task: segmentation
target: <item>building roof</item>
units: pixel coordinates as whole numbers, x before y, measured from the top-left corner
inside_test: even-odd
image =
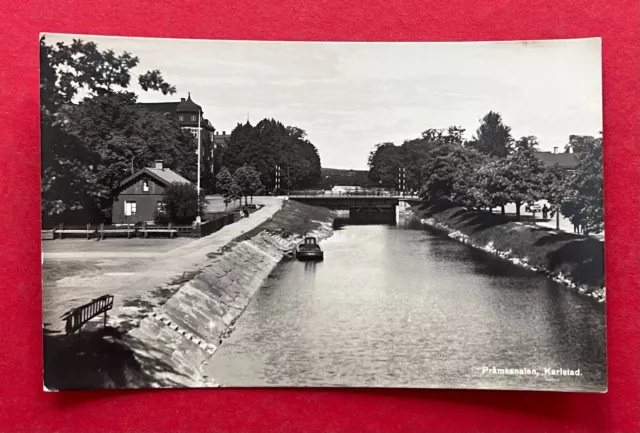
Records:
[[[181,101],[163,102],[137,102],[135,106],[149,110],[158,112],[175,114],[177,112],[202,112],[202,107],[192,101],[189,92],[187,99],[182,98]]]
[[[120,183],[121,188],[122,187],[127,184],[141,176],[141,175],[146,173],[151,177],[165,186],[172,183],[185,183],[190,184],[191,182],[172,170],[168,168],[156,168],[146,167],[129,176]]]
[[[185,100],[180,102],[176,108],[176,112],[202,112],[202,108],[191,100],[190,93],[188,93],[188,98]]]
[[[575,153],[569,153],[567,152],[561,153],[543,152],[535,152],[535,155],[547,166],[553,166],[557,164],[562,168],[571,169],[575,168],[578,164],[577,159]]]
[[[181,102],[158,102],[156,103],[136,103],[136,106],[150,111],[159,112],[164,114],[169,113],[173,115],[176,111],[177,107]]]

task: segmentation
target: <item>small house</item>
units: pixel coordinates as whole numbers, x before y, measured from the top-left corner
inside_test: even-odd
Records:
[[[119,192],[114,201],[112,211],[112,221],[113,225],[124,224],[132,224],[138,222],[153,222],[157,212],[163,211],[163,197],[166,187],[172,183],[191,183],[186,179],[170,169],[163,166],[163,161],[158,160],[153,167],[144,168],[126,178],[120,183]]]

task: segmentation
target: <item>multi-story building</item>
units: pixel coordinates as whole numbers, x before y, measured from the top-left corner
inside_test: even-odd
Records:
[[[182,128],[189,131],[196,140],[196,147],[197,149],[198,130],[200,133],[201,165],[201,186],[206,193],[216,193],[215,180],[215,175],[221,166],[223,154],[229,135],[224,130],[221,134],[217,132],[209,120],[204,117],[204,113],[201,106],[192,101],[189,93],[187,97],[175,102],[143,103],[138,103],[137,106],[144,109],[162,113],[167,116],[171,116],[177,120]]]

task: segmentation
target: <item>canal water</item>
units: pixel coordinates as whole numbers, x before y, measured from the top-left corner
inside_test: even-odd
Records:
[[[358,225],[343,219],[331,238],[321,242],[326,254],[324,262],[310,264],[288,259],[278,266],[236,323],[236,329],[223,343],[209,363],[208,373],[223,386],[356,386],[580,390],[603,391],[606,387],[605,324],[603,306],[572,292],[543,276],[515,266],[423,228],[418,221],[407,219],[394,224]],[[580,369],[580,376],[556,376],[545,374],[545,369]],[[490,373],[499,369],[523,369],[524,375]]]

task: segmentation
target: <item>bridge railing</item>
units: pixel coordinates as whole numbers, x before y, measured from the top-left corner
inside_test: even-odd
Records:
[[[384,197],[399,199],[399,198],[414,199],[421,199],[417,195],[406,192],[398,191],[339,191],[317,191],[292,191],[287,195],[290,197],[313,198],[338,198],[342,197],[346,198],[351,197],[374,198],[386,198]]]

